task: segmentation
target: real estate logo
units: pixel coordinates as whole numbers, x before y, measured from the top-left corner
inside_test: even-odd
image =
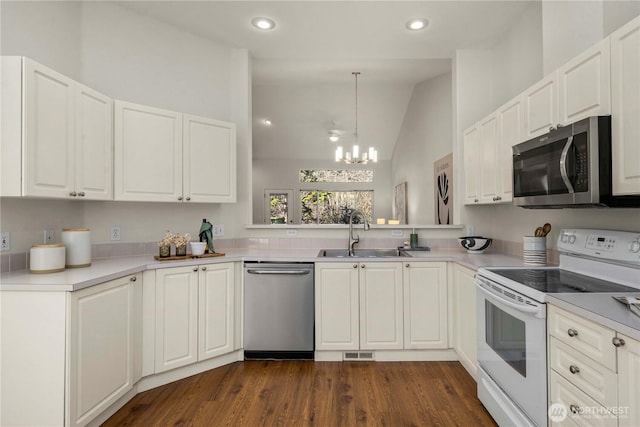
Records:
[[[568,414],[567,408],[564,404],[560,403],[554,403],[549,406],[548,412],[548,416],[551,421],[555,423],[561,422],[565,420]]]

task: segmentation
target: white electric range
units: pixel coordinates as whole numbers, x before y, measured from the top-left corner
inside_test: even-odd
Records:
[[[564,229],[559,235],[557,245],[560,256],[560,265],[556,267],[534,267],[484,268],[479,270],[476,278],[478,334],[478,397],[499,425],[538,426],[547,426],[546,302],[548,295],[597,293],[604,294],[630,294],[640,292],[640,232],[580,229]]]

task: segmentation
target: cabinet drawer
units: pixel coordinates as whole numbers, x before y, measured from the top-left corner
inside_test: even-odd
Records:
[[[607,426],[616,427],[618,422],[617,417],[583,392],[554,371],[550,371],[549,384],[550,403],[555,404],[559,403],[564,405],[567,410],[567,418],[571,419],[581,426]],[[550,420],[550,425],[570,425],[567,423],[556,423]]]
[[[549,362],[549,367],[555,371],[601,404],[608,407],[612,407],[617,405],[618,398],[617,387],[617,374],[590,359],[571,347],[561,342],[554,337],[550,337]]]
[[[607,328],[551,305],[548,306],[548,333],[552,336],[574,348],[612,371],[616,372],[616,351],[611,341],[615,334],[613,330]]]

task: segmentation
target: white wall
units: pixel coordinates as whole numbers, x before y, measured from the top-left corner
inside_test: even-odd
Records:
[[[296,209],[299,205],[299,190],[311,188],[310,184],[299,183],[299,169],[339,169],[348,167],[336,165],[335,161],[295,159],[253,159],[253,224],[264,224],[264,189],[292,190],[294,195]],[[348,168],[373,169],[374,173],[374,183],[319,183],[315,185],[318,189],[328,188],[339,190],[374,190],[374,205],[373,218],[391,218],[392,203],[391,186],[390,188],[391,177],[390,172],[391,166],[389,161],[379,161],[378,163]],[[299,223],[299,212],[294,212],[295,223]]]
[[[452,152],[452,107],[451,74],[447,73],[416,85],[411,96],[397,141],[391,165],[391,181],[394,186],[402,182],[407,182],[407,208],[408,222],[416,224],[435,224],[435,207],[433,162]],[[458,166],[454,164],[454,169]]]

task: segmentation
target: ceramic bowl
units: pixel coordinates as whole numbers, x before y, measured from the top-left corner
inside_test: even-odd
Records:
[[[190,242],[191,252],[192,256],[199,256],[204,254],[206,243],[204,242]]]
[[[492,245],[492,239],[490,238],[479,236],[467,236],[465,237],[458,238],[458,241],[462,247],[466,249],[468,253],[472,253],[477,254],[482,253]]]

